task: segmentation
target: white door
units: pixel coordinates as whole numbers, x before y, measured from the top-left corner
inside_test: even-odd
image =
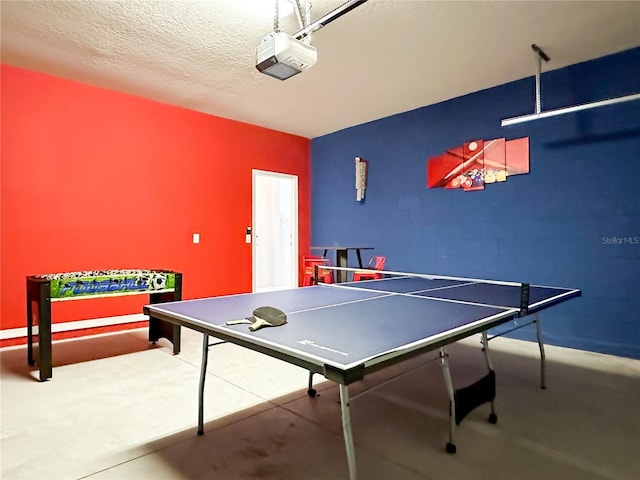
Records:
[[[298,176],[258,170],[253,170],[252,226],[253,254],[253,292],[293,288],[298,285]]]

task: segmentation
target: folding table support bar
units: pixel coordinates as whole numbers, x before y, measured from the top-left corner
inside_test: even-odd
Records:
[[[346,450],[349,473],[349,480],[356,480],[356,468],[355,451],[352,433],[350,417],[348,386],[339,383],[342,420],[343,430],[343,434]]]
[[[536,329],[536,335],[540,353],[540,389],[546,389],[546,358],[539,314],[536,313],[532,321],[518,325],[505,331],[499,333],[488,337],[486,342],[482,341],[484,345],[488,345],[488,341],[500,337],[529,325],[534,324]]]
[[[546,389],[546,357],[542,337],[540,321],[538,314],[536,314],[532,323],[535,323],[536,329],[537,340],[539,347],[541,359],[541,389]]]
[[[204,435],[204,391],[208,359],[209,343],[209,335],[203,333],[202,355],[199,387],[198,408],[198,426],[197,435]]]

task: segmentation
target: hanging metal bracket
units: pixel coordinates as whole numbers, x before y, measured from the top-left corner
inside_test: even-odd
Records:
[[[589,103],[580,105],[542,112],[541,107],[541,88],[540,84],[542,61],[548,62],[551,58],[538,46],[532,43],[531,47],[536,54],[537,66],[537,71],[535,79],[535,91],[536,101],[534,114],[517,117],[508,118],[501,121],[501,126],[508,126],[540,119],[574,112],[599,107],[635,100],[640,100],[640,93],[599,101]]]
[[[536,96],[536,100],[535,113],[540,115],[541,111],[541,90],[540,83],[542,63],[543,59],[546,62],[550,61],[550,57],[539,47],[535,44],[532,44],[531,47],[536,54],[537,62],[537,71],[535,79]]]
[[[349,0],[344,3],[327,14],[312,23],[307,25],[292,35],[296,39],[300,40],[323,27],[329,23],[344,15],[359,6],[365,3],[368,0]]]

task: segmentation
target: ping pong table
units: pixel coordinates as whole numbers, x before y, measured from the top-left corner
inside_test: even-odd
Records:
[[[398,275],[377,280],[315,286],[268,292],[241,294],[144,306],[144,314],[203,333],[202,356],[199,391],[198,435],[204,434],[204,388],[210,343],[209,336],[245,347],[299,366],[309,371],[308,395],[314,397],[313,374],[320,374],[339,385],[343,433],[350,480],[356,479],[355,451],[350,418],[348,386],[370,373],[431,350],[438,350],[450,403],[449,439],[445,449],[450,453],[455,453],[455,428],[470,411],[484,403],[491,403],[490,423],[498,421],[492,404],[495,397],[495,374],[490,360],[488,341],[506,331],[490,337],[488,330],[516,319],[518,325],[507,331],[535,323],[541,357],[541,386],[544,387],[544,351],[538,314],[541,310],[580,295],[580,290],[474,279],[384,272]],[[478,333],[482,335],[482,342],[488,374],[466,388],[454,389],[449,368],[447,345]],[[250,331],[246,325],[227,325],[227,321],[248,317],[254,309],[266,305],[275,307],[287,313],[286,325]],[[518,319],[530,315],[532,320],[525,322]]]

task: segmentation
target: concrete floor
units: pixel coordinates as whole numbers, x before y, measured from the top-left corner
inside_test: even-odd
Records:
[[[205,436],[196,436],[198,384],[202,335],[183,329],[182,354],[173,357],[169,343],[147,344],[145,329],[54,343],[53,380],[42,383],[36,381],[36,370],[27,365],[25,347],[12,347],[0,351],[1,424],[0,479],[17,479],[341,479],[348,478],[337,385],[316,378],[320,395],[313,399],[306,396],[307,371],[233,345],[223,344],[211,348],[205,398]],[[497,426],[487,422],[487,404],[474,410],[458,428],[456,455],[445,453],[448,430],[448,401],[440,366],[431,353],[376,373],[350,386],[352,419],[359,479],[418,480],[639,479],[640,475],[640,361],[548,346],[547,390],[540,390],[538,350],[535,343],[499,338],[491,341],[492,358],[497,375]],[[477,337],[450,346],[452,376],[456,386],[464,386],[486,373]]]

